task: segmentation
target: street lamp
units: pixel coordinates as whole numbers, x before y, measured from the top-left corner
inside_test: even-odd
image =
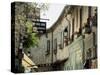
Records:
[[[64,33],[64,38],[65,46],[69,45],[68,44],[68,32],[67,28],[65,28]]]
[[[64,37],[67,37],[68,36],[68,32],[67,28],[65,28],[64,33]]]

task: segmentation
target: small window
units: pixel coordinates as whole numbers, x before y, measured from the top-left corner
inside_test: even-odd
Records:
[[[55,39],[54,42],[54,53],[57,54],[57,39]]]
[[[61,33],[61,40],[59,45],[59,49],[63,49],[64,47],[64,37],[63,39],[64,36],[62,31]]]
[[[81,6],[80,11],[80,24],[79,33],[82,34],[82,23],[83,15],[82,17],[83,12],[83,8]]]
[[[47,40],[47,52],[46,53],[47,55],[50,54],[50,40]]]

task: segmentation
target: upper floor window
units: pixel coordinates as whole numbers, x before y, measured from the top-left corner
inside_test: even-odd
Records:
[[[80,24],[79,33],[82,34],[82,21],[83,15],[82,17],[83,12],[82,14],[83,10],[83,7],[81,7],[80,10]]]
[[[88,10],[88,17],[91,17],[91,7],[89,7]]]
[[[57,39],[54,39],[54,53],[57,54]]]
[[[60,41],[59,48],[60,49],[62,50],[64,46],[63,34],[63,32],[61,32],[61,37]]]
[[[50,40],[47,40],[47,56],[50,52]]]

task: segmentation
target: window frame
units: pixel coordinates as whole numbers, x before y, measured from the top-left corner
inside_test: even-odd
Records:
[[[50,54],[50,40],[47,40],[47,48],[46,55]]]

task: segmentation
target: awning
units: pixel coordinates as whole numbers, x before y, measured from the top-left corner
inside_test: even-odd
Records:
[[[24,56],[22,60],[22,65],[26,68],[34,68],[34,69],[38,68],[32,60],[24,53]]]

